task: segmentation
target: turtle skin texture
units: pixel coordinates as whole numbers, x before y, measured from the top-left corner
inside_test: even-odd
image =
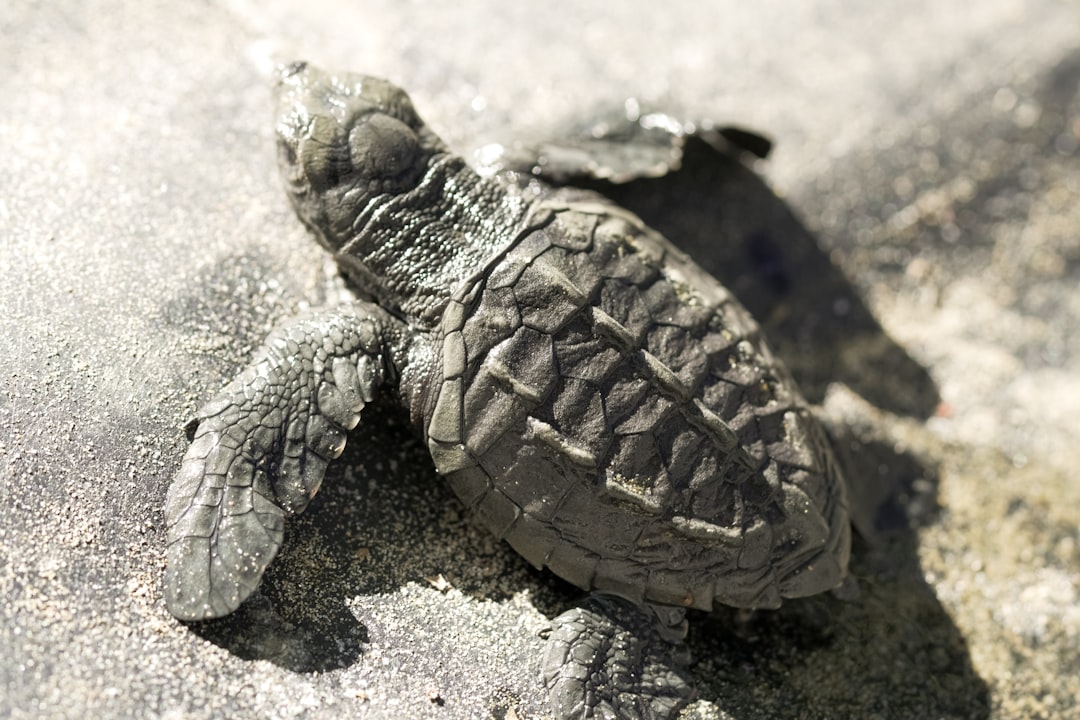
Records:
[[[758,326],[726,288],[633,214],[584,191],[549,187],[508,173],[484,178],[451,152],[420,120],[406,94],[386,81],[359,75],[333,75],[299,62],[283,70],[277,87],[279,159],[287,192],[302,221],[334,256],[362,299],[300,319],[274,333],[249,368],[200,409],[195,436],[165,503],[168,539],[164,600],[174,616],[191,621],[227,615],[254,591],[283,539],[285,517],[303,510],[376,392],[396,392],[430,451],[437,469],[480,523],[530,561],[597,596],[554,620],[543,669],[556,717],[670,718],[691,697],[676,650],[685,608],[775,608],[784,599],[828,591],[845,582],[850,539],[845,486],[821,428],[784,368],[766,347]]]

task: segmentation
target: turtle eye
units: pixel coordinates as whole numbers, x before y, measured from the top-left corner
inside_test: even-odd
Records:
[[[314,116],[308,126],[295,153],[298,157],[303,168],[303,175],[316,190],[332,186],[338,182],[340,178],[349,172],[351,163],[346,149],[340,145],[338,125],[332,118],[323,116]]]
[[[420,149],[419,137],[409,126],[393,117],[382,113],[373,113],[360,119],[350,132],[349,139],[350,154],[353,167],[363,175],[373,179],[393,180],[415,168]]]

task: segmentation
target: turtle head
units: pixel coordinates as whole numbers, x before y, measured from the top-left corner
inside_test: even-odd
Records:
[[[475,173],[422,122],[405,92],[385,80],[361,75],[325,73],[305,63],[295,63],[282,70],[277,88],[279,165],[290,200],[302,220],[330,252],[361,293],[423,325],[433,326],[456,286],[481,268],[486,258],[512,238],[525,212],[525,202]]]
[[[378,202],[413,191],[424,177],[432,161],[446,152],[445,144],[421,121],[406,93],[386,80],[357,74],[329,74],[301,61],[282,68],[277,86],[277,134],[279,165],[289,197],[301,218],[329,250],[337,252],[353,239]]]

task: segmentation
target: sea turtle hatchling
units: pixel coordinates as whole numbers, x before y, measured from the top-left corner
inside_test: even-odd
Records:
[[[556,717],[670,718],[689,698],[675,647],[685,627],[685,608],[772,608],[787,599],[832,590],[845,582],[850,540],[846,490],[821,429],[786,371],[765,346],[758,325],[721,284],[631,213],[583,191],[478,175],[421,121],[405,93],[384,80],[358,75],[332,75],[298,62],[282,70],[277,88],[279,161],[292,205],[366,298],[297,321],[272,335],[253,364],[200,410],[196,434],[168,493],[165,601],[175,617],[190,621],[226,616],[250,595],[283,541],[284,517],[304,510],[365,407],[381,389],[395,391],[429,449],[436,468],[484,526],[533,563],[594,594],[554,620],[542,669]]]

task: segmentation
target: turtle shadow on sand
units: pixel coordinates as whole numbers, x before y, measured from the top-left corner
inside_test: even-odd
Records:
[[[974,670],[964,639],[922,576],[915,527],[933,513],[937,474],[932,461],[895,450],[896,444],[872,433],[858,438],[837,437],[850,472],[874,475],[891,493],[875,502],[877,537],[855,542],[851,569],[861,587],[861,598],[851,603],[828,595],[786,602],[780,610],[749,614],[729,609],[691,614],[689,642],[698,699],[713,702],[734,717],[861,717],[871,711],[892,718],[890,707],[920,707],[935,716],[987,717],[989,690]],[[581,598],[581,592],[548,573],[541,573],[469,520],[469,514],[435,474],[430,458],[392,399],[366,407],[361,429],[351,434],[344,456],[330,466],[321,492],[303,515],[289,520],[285,544],[256,593],[236,614],[221,620],[192,625],[193,632],[243,658],[265,659],[299,673],[347,667],[362,657],[368,630],[347,607],[350,597],[393,592],[409,583],[441,582],[473,597],[500,602],[525,589],[537,610],[552,618]],[[659,178],[593,186],[665,234],[726,285],[750,309],[812,403],[822,402],[828,382],[840,381],[881,411],[921,419],[930,415],[940,399],[927,371],[886,335],[851,286],[785,204],[742,162],[690,137],[680,169]]]

